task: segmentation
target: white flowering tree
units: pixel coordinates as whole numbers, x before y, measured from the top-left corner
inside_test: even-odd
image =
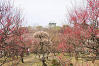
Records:
[[[34,49],[36,50],[37,54],[42,54],[43,56],[42,55],[42,60],[43,66],[46,66],[45,61],[45,53],[51,52],[50,51],[50,44],[51,42],[49,38],[49,34],[47,32],[41,31],[37,31],[39,32],[35,32],[33,36],[35,36],[33,37],[37,39],[37,43],[35,44]]]

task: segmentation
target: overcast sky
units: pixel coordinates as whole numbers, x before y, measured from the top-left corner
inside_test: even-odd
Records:
[[[61,25],[65,23],[63,22],[67,23],[65,20],[67,16],[65,15],[68,15],[68,11],[71,11],[69,10],[75,8],[73,7],[83,6],[85,1],[83,0],[14,0],[15,2],[15,6],[22,9],[25,21],[23,25],[26,26],[37,26],[35,25],[47,26],[49,22],[56,22],[58,26],[59,25]]]

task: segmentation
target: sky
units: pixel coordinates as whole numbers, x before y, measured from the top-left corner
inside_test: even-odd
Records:
[[[74,9],[76,6],[76,8],[80,6],[84,6],[85,4],[85,0],[14,0],[15,7],[20,8],[22,11],[22,15],[23,13],[24,19],[23,26],[36,26],[40,25],[43,26],[47,26],[49,22],[50,23],[51,23],[53,22],[60,26],[64,24],[68,24],[68,21],[65,20],[68,18],[68,12],[72,10],[70,9]]]

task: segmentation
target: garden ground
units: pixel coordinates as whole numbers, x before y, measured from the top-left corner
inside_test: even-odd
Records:
[[[11,66],[12,62],[14,65],[14,66],[42,66],[42,64],[38,56],[31,54],[31,55],[24,57],[24,63],[19,62],[18,65],[15,64],[16,61],[10,62],[7,63],[2,66]],[[99,60],[96,60],[94,64],[90,61],[87,61],[83,59],[79,58],[77,62],[77,60],[75,60],[74,56],[71,61],[72,62],[74,66],[99,66]],[[56,57],[52,55],[51,54],[48,61],[46,61],[46,62],[48,66],[52,66],[51,61],[52,59],[56,59]],[[70,57],[63,57],[63,58],[67,58],[68,59]],[[66,66],[68,66],[67,64]],[[67,59],[65,59],[65,60],[66,60]]]

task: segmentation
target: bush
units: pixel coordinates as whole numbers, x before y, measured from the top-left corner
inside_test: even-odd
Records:
[[[61,66],[59,62],[55,59],[53,59],[52,62],[52,66]]]
[[[71,62],[69,66],[73,66],[73,64]]]

